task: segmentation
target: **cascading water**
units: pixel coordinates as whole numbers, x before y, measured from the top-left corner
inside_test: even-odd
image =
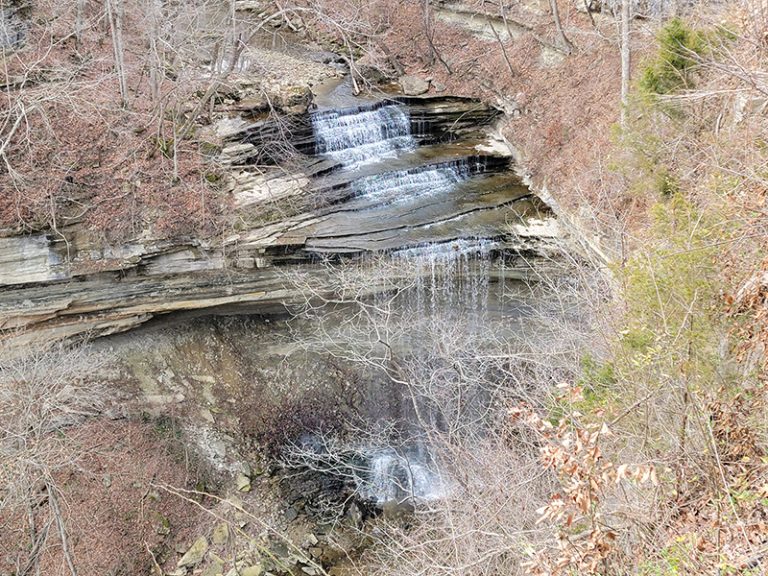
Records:
[[[480,163],[471,163],[466,159],[458,160],[403,170],[387,172],[364,177],[357,181],[352,187],[353,194],[358,197],[363,196],[380,206],[393,202],[414,199],[430,195],[439,194],[448,191],[460,182],[467,179],[475,172],[479,171]]]
[[[386,157],[394,157],[398,151],[412,150],[415,146],[415,141],[411,134],[410,118],[405,108],[395,104],[378,104],[373,106],[363,107],[348,110],[315,112],[311,117],[316,143],[316,153],[330,158],[348,167],[357,166],[365,163],[378,161]]]
[[[360,493],[363,497],[380,505],[388,502],[421,501],[435,500],[445,496],[447,492],[446,484],[426,449],[421,444],[399,452],[389,448],[372,450],[369,455],[370,460],[367,477],[358,479]]]
[[[370,260],[360,259],[361,266],[371,265],[380,282],[388,283],[385,258],[392,267],[392,279],[407,276],[411,287],[404,296],[404,309],[399,310],[418,322],[437,322],[447,314],[458,316],[474,330],[486,330],[483,316],[488,305],[490,269],[501,247],[500,242],[482,237],[464,236],[460,199],[454,193],[464,182],[487,171],[485,157],[473,155],[457,158],[454,150],[445,156],[451,159],[409,166],[412,159],[435,158],[429,154],[401,154],[416,151],[416,142],[411,132],[411,121],[405,108],[397,104],[380,103],[351,109],[318,112],[312,115],[317,153],[344,165],[335,184],[330,176],[331,186],[345,186],[355,203],[334,220],[328,233],[366,234],[373,235],[381,233],[372,221],[385,218],[395,220],[395,230],[406,230],[402,238],[405,248],[375,252]],[[450,482],[438,468],[427,444],[415,441],[399,450],[381,446],[365,447],[365,470],[355,472],[359,495],[379,505],[409,500],[426,501],[445,497],[450,490]],[[408,238],[409,218],[419,210],[447,214],[440,221],[457,220],[455,240],[423,241]],[[378,166],[363,169],[360,177],[350,181],[350,173],[364,164],[392,159],[397,169],[381,170]],[[392,295],[385,289],[376,293],[383,303]],[[430,229],[430,221],[419,225],[423,231]],[[413,421],[405,426],[420,428]]]
[[[492,239],[479,238],[477,239],[459,239],[447,242],[435,243],[399,250],[391,254],[391,258],[406,267],[413,276],[415,284],[414,291],[414,301],[416,317],[423,318],[435,318],[439,309],[456,311],[465,316],[474,315],[476,326],[481,324],[488,305],[489,280],[494,251],[499,249],[500,243]],[[469,329],[473,325],[468,323]]]

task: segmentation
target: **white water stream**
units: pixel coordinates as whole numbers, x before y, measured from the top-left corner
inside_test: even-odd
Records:
[[[499,248],[498,242],[483,238],[471,238],[425,243],[391,252],[387,255],[398,270],[406,270],[414,277],[414,288],[409,303],[415,318],[428,318],[444,307],[462,314],[481,318],[488,303],[490,266]],[[350,109],[316,112],[312,117],[317,153],[342,164],[346,172],[357,170],[361,165],[396,158],[403,152],[412,151],[417,145],[411,133],[411,121],[405,108],[396,104],[374,104]],[[384,446],[367,448],[365,456],[368,463],[365,471],[358,474],[358,490],[363,497],[379,505],[407,500],[426,501],[444,497],[449,491],[450,482],[437,467],[427,445],[414,443],[399,450]],[[351,184],[352,196],[366,200],[365,208],[432,197],[448,197],[458,184],[484,171],[485,165],[475,157],[465,157],[424,165],[395,169],[362,176]],[[482,320],[473,322],[480,328]]]

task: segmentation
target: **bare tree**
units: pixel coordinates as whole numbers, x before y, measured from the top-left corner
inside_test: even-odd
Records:
[[[565,34],[559,12],[557,0],[550,0],[550,5],[558,37],[558,42],[561,48],[566,54],[570,54],[573,50],[573,45]]]
[[[127,82],[127,74],[125,66],[125,52],[123,40],[123,32],[124,10],[123,0],[105,0],[106,4],[106,10],[109,23],[115,61],[115,66],[123,108],[124,107],[128,108],[129,104]]]
[[[104,361],[103,357],[93,354],[87,346],[70,347],[61,343],[48,347],[34,347],[22,356],[7,350],[0,350],[0,511],[7,518],[17,515],[26,517],[28,544],[16,559],[17,575],[38,574],[37,566],[51,534],[56,532],[63,557],[72,576],[77,576],[76,561],[69,546],[67,523],[61,508],[60,473],[76,465],[82,455],[63,429],[87,417],[98,414],[102,408],[104,391],[93,373]]]
[[[589,340],[586,299],[573,274],[555,272],[562,263],[528,283],[487,283],[500,273],[483,260],[452,253],[436,259],[404,254],[334,267],[329,283],[298,273],[291,279],[309,298],[298,313],[316,331],[300,337],[304,345],[382,373],[402,390],[406,401],[405,422],[392,422],[383,430],[355,429],[351,439],[321,438],[321,447],[294,446],[287,453],[289,464],[343,477],[357,489],[359,498],[369,498],[370,470],[360,463],[377,450],[386,449],[402,462],[396,493],[416,509],[406,530],[397,518],[387,515],[378,523],[380,538],[372,552],[380,573],[457,575],[462,574],[522,574],[523,549],[548,537],[536,524],[536,510],[546,502],[554,478],[539,466],[537,440],[507,419],[507,406],[518,401],[543,406],[554,383],[575,379],[581,347]],[[408,448],[417,442],[426,448],[432,492],[417,491],[413,475],[424,474],[425,462],[414,462]],[[486,304],[497,294],[520,314],[515,318],[495,316],[487,311],[501,303]]]
[[[622,0],[621,9],[621,123],[622,127],[626,128],[626,121],[630,82],[631,51],[630,42],[631,6],[631,0]]]

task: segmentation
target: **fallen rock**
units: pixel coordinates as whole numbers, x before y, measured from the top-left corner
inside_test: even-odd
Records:
[[[236,477],[236,486],[238,491],[243,492],[249,492],[251,489],[251,481],[249,477],[242,473],[238,473]]]
[[[229,538],[229,528],[227,523],[221,523],[214,528],[211,538],[214,545],[222,545],[226,544]]]
[[[289,86],[287,87],[281,87],[277,96],[276,101],[277,106],[286,113],[297,114],[306,112],[313,97],[311,90],[305,86]]]
[[[259,11],[264,10],[265,6],[265,2],[262,0],[235,0],[234,5],[236,11]]]
[[[319,542],[317,537],[312,533],[309,533],[304,540],[302,544],[302,547],[306,549],[309,548],[316,546]]]
[[[200,563],[204,557],[208,549],[208,540],[204,537],[199,537],[192,545],[178,562],[177,567],[193,567]]]
[[[211,553],[209,556],[209,563],[202,573],[202,576],[216,576],[223,573],[224,567],[224,560],[215,554]]]
[[[418,77],[409,75],[400,76],[399,83],[404,94],[411,96],[417,96],[428,92],[430,84],[429,82]]]
[[[223,458],[226,456],[227,448],[226,444],[223,440],[214,438],[210,440],[209,447],[213,455],[219,458]]]
[[[156,533],[160,535],[165,536],[169,535],[171,526],[170,521],[166,517],[159,513],[157,513],[158,524],[156,529]]]
[[[240,572],[240,576],[261,576],[263,573],[263,567],[259,564],[245,568]]]
[[[209,409],[205,408],[201,408],[200,413],[201,417],[206,421],[211,424],[215,424],[215,419],[212,413]]]
[[[364,79],[372,84],[381,84],[386,83],[389,79],[386,73],[374,66],[366,65],[361,65],[358,70],[360,74]]]

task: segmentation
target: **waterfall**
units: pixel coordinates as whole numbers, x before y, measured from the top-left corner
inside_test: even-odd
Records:
[[[390,502],[417,501],[428,501],[444,497],[447,491],[444,481],[433,462],[427,450],[421,444],[400,452],[390,449],[378,449],[371,452],[367,476],[358,480],[360,493],[365,498],[380,505]]]
[[[497,240],[488,238],[461,238],[451,241],[433,242],[394,251],[388,254],[393,277],[405,276],[412,288],[401,293],[397,313],[408,319],[409,327],[405,340],[412,335],[415,340],[407,344],[404,339],[399,343],[410,350],[417,350],[422,346],[433,346],[439,339],[439,333],[460,321],[463,334],[485,338],[493,323],[489,321],[490,273],[494,260],[504,245]],[[368,456],[362,478],[358,479],[358,490],[362,497],[379,506],[395,502],[425,502],[446,498],[455,487],[448,472],[434,460],[429,443],[418,441],[404,448],[372,447],[367,450]],[[427,402],[419,408],[423,419],[429,421],[438,429],[443,415]],[[387,300],[392,294],[377,294],[373,297],[381,300],[380,309],[387,310]],[[429,334],[438,335],[434,342]]]
[[[439,242],[398,250],[392,253],[391,257],[394,262],[408,269],[414,280],[414,293],[410,301],[417,318],[439,320],[438,311],[443,315],[452,313],[459,314],[465,318],[468,331],[474,326],[481,330],[488,305],[490,271],[493,261],[494,252],[500,248],[499,241],[483,238],[464,238],[446,242]]]
[[[363,254],[358,260],[360,276],[351,280],[361,282],[360,293],[371,294],[375,304],[371,317],[396,315],[405,328],[397,343],[408,355],[452,337],[455,326],[473,339],[491,332],[488,309],[498,302],[497,285],[488,281],[506,243],[493,239],[505,237],[504,226],[489,223],[489,216],[505,221],[496,211],[505,206],[506,180],[494,178],[470,183],[466,182],[481,174],[497,174],[507,168],[507,158],[474,152],[478,148],[447,145],[426,133],[430,126],[411,119],[405,106],[386,102],[357,107],[316,112],[311,115],[316,153],[342,165],[344,169],[321,174],[319,185],[312,189],[321,199],[326,192],[333,199],[343,198],[314,225],[322,233],[313,248],[349,246],[348,254]],[[445,423],[446,413],[425,402],[423,418],[406,408],[399,413],[380,417],[398,433],[408,432],[409,442],[396,448],[386,443],[353,447],[346,479],[354,478],[359,496],[379,506],[394,502],[421,502],[445,498],[456,485],[436,460],[437,445],[427,443],[423,422],[432,420],[436,431]],[[364,325],[361,336],[353,333],[351,346],[367,344]],[[461,409],[481,400],[476,395],[461,401]],[[415,153],[417,141],[425,139],[431,144]],[[509,191],[510,198],[519,193],[512,185]],[[382,164],[356,169],[374,161]],[[343,322],[340,331],[348,330]]]
[[[378,105],[350,109],[316,112],[311,117],[316,143],[316,154],[324,155],[349,167],[394,156],[400,151],[410,150],[415,147],[415,141],[411,133],[410,119],[406,110],[401,106],[394,104],[376,104]]]
[[[363,177],[354,183],[352,187],[353,195],[357,197],[364,197],[379,205],[384,205],[398,201],[411,200],[450,191],[456,184],[467,179],[475,173],[482,171],[483,166],[481,162],[464,158],[457,160],[402,170],[386,172]]]
[[[471,257],[478,257],[482,259],[489,257],[492,251],[500,246],[499,242],[492,239],[482,238],[462,238],[451,241],[433,243],[397,250],[392,253],[392,258],[410,262],[422,266],[427,265],[431,267],[435,264],[450,265],[462,260],[466,260]]]

